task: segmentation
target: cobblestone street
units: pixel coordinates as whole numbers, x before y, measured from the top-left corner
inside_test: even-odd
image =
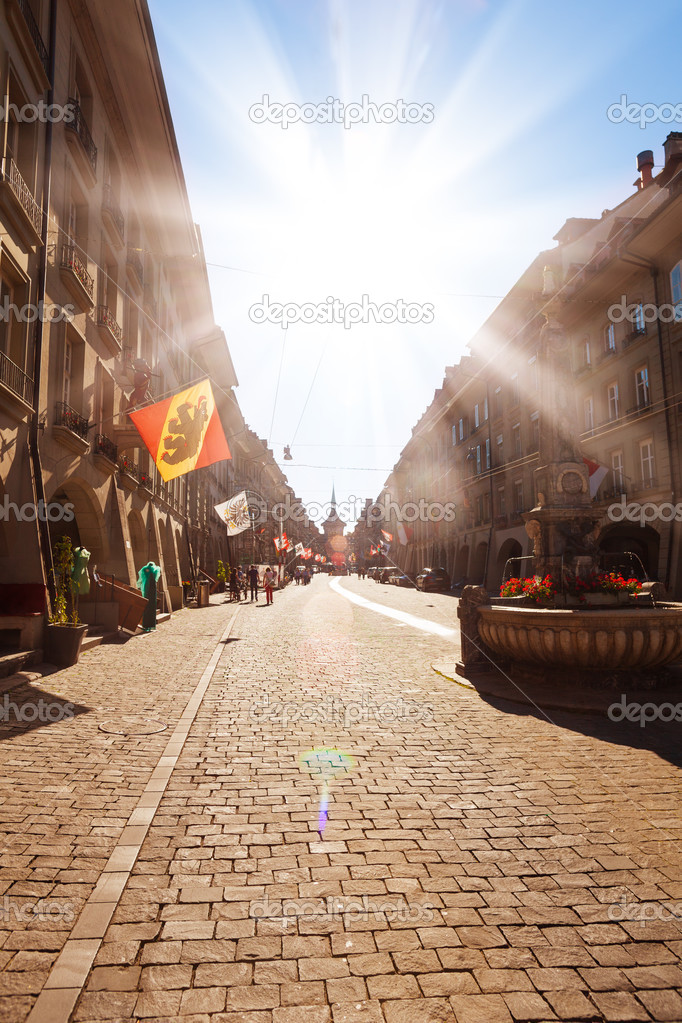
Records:
[[[455,600],[345,577],[334,584],[318,575],[311,584],[275,593],[274,606],[230,604],[215,596],[211,608],[182,611],[153,634],[86,652],[77,666],[21,684],[6,694],[0,746],[3,910],[0,1021],[11,1023],[180,1020],[192,1023],[504,1023],[515,1021],[682,1021],[682,828],[680,820],[679,723],[617,724],[602,716],[542,712],[480,695],[437,675],[430,665],[457,654]],[[344,598],[343,591],[399,611],[395,619]],[[25,707],[53,707],[48,722]],[[418,629],[410,614],[440,628]]]

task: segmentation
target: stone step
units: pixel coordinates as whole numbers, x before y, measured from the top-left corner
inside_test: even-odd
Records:
[[[41,649],[33,650],[13,651],[0,655],[0,678],[5,678],[18,672],[25,667],[41,663],[43,654]]]

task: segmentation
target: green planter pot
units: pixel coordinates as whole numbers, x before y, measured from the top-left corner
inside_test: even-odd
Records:
[[[44,657],[47,662],[62,667],[70,666],[77,663],[79,658],[82,642],[87,631],[88,625],[59,625],[49,624],[45,626]]]

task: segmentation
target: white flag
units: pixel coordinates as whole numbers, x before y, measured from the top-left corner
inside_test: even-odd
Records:
[[[295,555],[299,556],[303,555],[305,549],[302,543],[297,543],[294,549]]]
[[[246,491],[242,491],[227,501],[215,506],[215,510],[221,519],[226,523],[228,536],[236,535],[247,529],[251,524],[249,513]]]

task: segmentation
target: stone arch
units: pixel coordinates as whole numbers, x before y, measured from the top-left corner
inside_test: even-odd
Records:
[[[624,569],[631,563],[625,552],[631,552],[640,559],[649,578],[656,581],[659,577],[659,561],[661,537],[657,530],[648,524],[642,526],[637,522],[624,522],[605,527],[599,538],[599,554],[612,556],[604,559],[604,566],[612,570],[621,570],[617,562],[617,555],[623,555]]]
[[[70,537],[74,545],[83,545],[90,553],[90,567],[97,565],[100,570],[105,571],[110,557],[110,545],[104,512],[95,491],[87,481],[77,477],[71,477],[61,483],[49,499],[51,503],[60,504],[65,507],[65,516],[59,521],[50,521],[49,526],[52,546],[60,536],[66,535]]]
[[[484,579],[488,546],[487,542],[483,541],[478,543],[473,556],[471,570],[471,582],[475,585],[485,585],[485,579]]]
[[[453,582],[461,582],[463,579],[468,581],[468,567],[470,551],[469,545],[465,544],[459,548],[455,561],[454,578]]]
[[[149,561],[149,557],[147,531],[142,513],[137,509],[132,509],[128,514],[128,523],[133,556],[136,573]]]
[[[506,564],[509,559],[522,557],[523,553],[523,549],[521,543],[513,537],[509,537],[501,545],[496,558],[495,568],[491,582],[491,588],[498,589],[502,582]],[[509,567],[512,576],[525,576],[529,574],[532,563],[530,562],[518,562]]]

